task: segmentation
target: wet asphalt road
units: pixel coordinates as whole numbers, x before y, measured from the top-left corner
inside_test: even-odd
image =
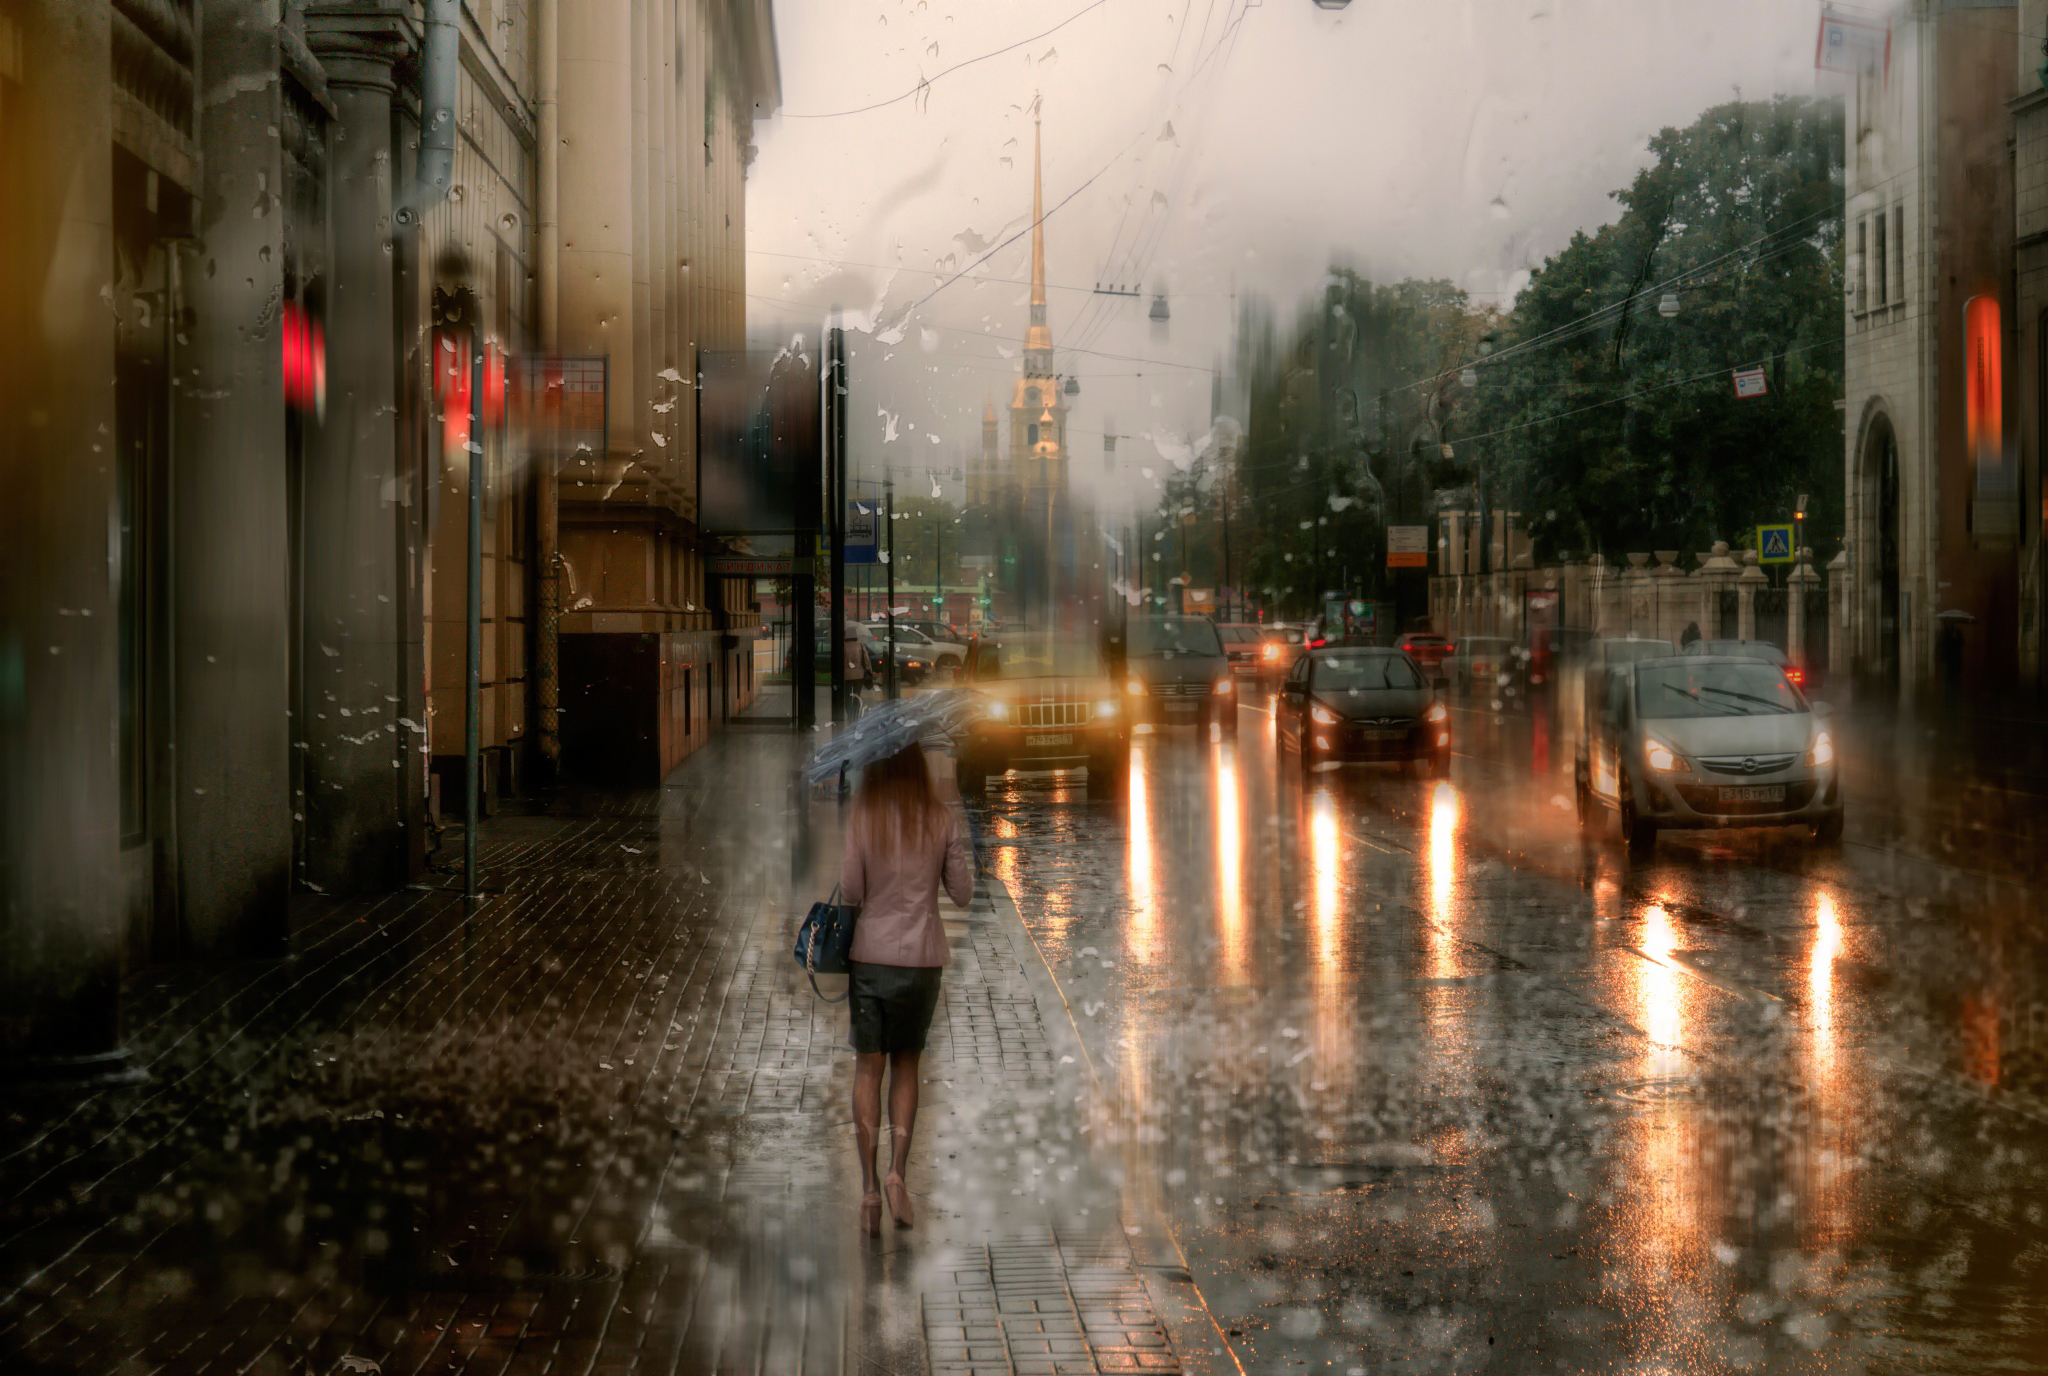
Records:
[[[1570,738],[1525,716],[1459,711],[1457,759],[1447,783],[1359,766],[1310,775],[1275,750],[1270,715],[1244,707],[1236,741],[1170,729],[1134,741],[1127,807],[1089,802],[1081,779],[1010,778],[979,813],[986,863],[1011,889],[1086,1048],[1103,1131],[1141,1208],[1170,1227],[1195,1289],[1244,1370],[2048,1371],[2048,960],[2038,891],[1946,860],[1914,858],[1884,839],[1912,823],[1912,802],[1872,796],[1835,851],[1782,831],[1664,835],[1651,859],[1630,863],[1614,832],[1583,837],[1569,808]],[[1881,791],[1893,742],[1846,727],[1852,778]]]

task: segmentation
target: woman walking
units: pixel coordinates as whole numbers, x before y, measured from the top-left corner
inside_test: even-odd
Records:
[[[973,869],[959,815],[938,798],[922,748],[914,743],[866,769],[848,826],[841,878],[841,902],[860,906],[851,953],[851,1042],[855,1052],[854,1121],[862,1175],[861,1226],[870,1235],[878,1234],[884,1198],[897,1227],[910,1228],[914,1217],[905,1181],[918,1098],[920,1061],[949,954],[936,900],[941,881],[954,902],[965,908],[973,894]],[[890,1080],[891,1163],[878,1189],[876,1163],[882,1081],[886,1067]]]

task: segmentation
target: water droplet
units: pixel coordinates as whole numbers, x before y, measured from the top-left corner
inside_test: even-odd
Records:
[[[464,187],[458,184],[450,187],[449,196],[452,201],[459,202],[463,200],[465,195]]]

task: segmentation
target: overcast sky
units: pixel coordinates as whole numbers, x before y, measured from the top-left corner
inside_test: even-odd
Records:
[[[1293,0],[776,0],[784,109],[758,125],[748,204],[750,327],[756,342],[815,339],[821,314],[836,302],[876,327],[850,337],[855,462],[929,494],[928,468],[952,469],[978,443],[983,400],[1005,405],[1025,323],[1033,95],[1042,97],[1050,317],[1061,370],[1079,377],[1071,445],[1077,487],[1099,482],[1104,425],[1123,435],[1184,435],[1207,427],[1210,367],[1229,349],[1233,292],[1258,294],[1287,317],[1334,261],[1389,281],[1408,275],[1451,278],[1481,299],[1503,302],[1575,231],[1613,218],[1611,194],[1645,162],[1647,137],[1724,99],[1813,92],[1816,0],[1355,0],[1338,12]],[[1164,465],[1150,442],[1121,442],[1124,477]],[[1140,286],[1139,301],[1090,294],[1097,280]],[[1151,293],[1165,291],[1173,318],[1163,329],[1146,319]],[[965,278],[941,286],[998,242],[1022,233]],[[909,92],[930,79],[920,95],[860,113],[843,113]],[[1011,50],[940,77],[945,67],[1016,44]]]

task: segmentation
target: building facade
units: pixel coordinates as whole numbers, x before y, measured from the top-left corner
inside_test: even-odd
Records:
[[[481,733],[487,797],[548,773],[659,777],[751,694],[752,606],[707,578],[695,519],[695,353],[744,341],[744,184],[753,119],[780,99],[769,1],[447,0],[0,0],[0,415],[0,476],[12,498],[0,513],[0,933],[0,1058],[74,1065],[117,1056],[122,972],[145,958],[276,955],[287,949],[291,893],[373,891],[402,885],[429,866],[442,809],[460,812],[470,473],[484,483]],[[566,372],[592,379],[594,425],[572,449],[524,426],[514,397]],[[440,22],[453,23],[453,161],[442,182],[422,150],[422,116]],[[491,357],[474,437],[462,358],[480,335]]]
[[[1913,0],[1892,13],[1888,62],[1854,78],[1845,105],[1845,450],[1849,577],[1845,656],[1858,673],[1912,697],[1947,687],[1999,688],[2016,682],[2035,609],[2022,611],[2023,561],[2037,557],[2040,523],[2022,503],[2022,470],[2038,471],[2037,422],[2022,423],[2022,396],[2038,389],[2038,354],[2027,344],[2015,285],[2014,78],[2020,47],[2016,6],[1973,0]]]

